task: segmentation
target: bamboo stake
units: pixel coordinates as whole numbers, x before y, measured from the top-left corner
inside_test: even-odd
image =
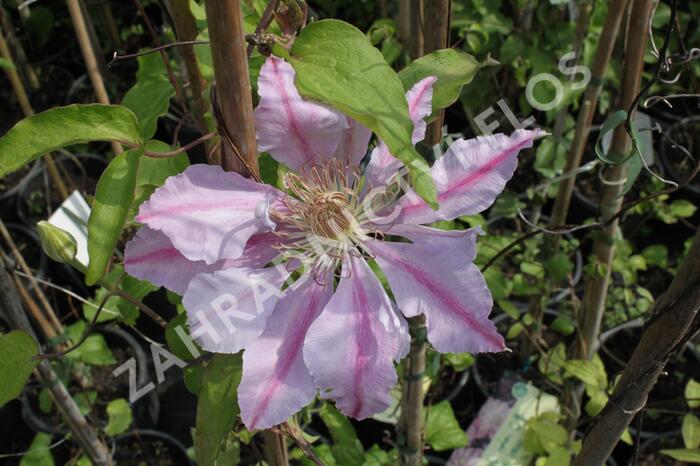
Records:
[[[238,172],[246,176],[259,175],[257,159],[254,120],[251,89],[246,51],[247,45],[245,41],[241,5],[240,0],[223,1],[219,0],[206,0],[207,21],[209,28],[216,86],[216,99],[218,108],[226,110],[220,113],[222,121],[218,121],[220,133],[224,136],[229,136],[236,148],[222,144],[221,163],[224,169]]]
[[[45,314],[44,318],[52,324],[55,334],[59,334],[63,333],[63,327],[53,310],[46,296],[41,289],[40,286],[13,240],[3,221],[0,219],[0,234],[7,244],[18,265],[27,276],[43,308]]]
[[[596,344],[604,310],[615,249],[613,242],[616,235],[619,221],[615,220],[601,232],[594,243],[593,250],[597,261],[605,266],[604,275],[594,274],[586,282],[581,314],[581,332],[574,354],[575,358],[591,358],[591,349]],[[635,0],[630,18],[630,23],[626,42],[627,46],[622,86],[621,108],[629,109],[639,91],[644,63],[644,57],[647,41],[647,31],[652,5],[651,0]],[[603,175],[605,182],[602,188],[601,199],[601,220],[606,223],[619,211],[623,200],[621,194],[627,171],[627,164],[608,166]],[[631,148],[630,138],[625,127],[620,125],[614,131],[610,152],[616,154],[628,154]]]
[[[448,47],[449,43],[450,31],[451,0],[428,0],[425,6],[425,24],[424,47],[426,54]],[[444,121],[444,109],[440,109],[436,117],[427,127],[425,140],[428,145],[433,146],[440,143],[442,139],[442,129]]]
[[[568,154],[566,166],[563,172],[570,173],[579,168],[588,137],[603,83],[603,78],[607,70],[625,11],[630,0],[613,0],[609,5],[605,22],[602,30],[591,71],[591,81],[584,95],[578,115],[574,139]],[[577,176],[571,176],[560,183],[549,224],[550,228],[565,224],[575,182]],[[559,235],[553,235],[548,238],[549,251],[555,252],[558,246]]]
[[[48,360],[42,360],[37,367],[36,373],[42,382],[48,389],[60,413],[68,425],[75,439],[85,452],[93,464],[100,466],[109,466],[113,464],[110,452],[106,445],[99,439],[95,431],[82,414],[74,399],[70,395],[66,388],[53,370]],[[7,317],[14,328],[24,330],[36,339],[35,335],[27,319],[16,291],[12,284],[13,283],[3,263],[0,267],[0,309],[3,315]]]
[[[16,69],[12,67],[6,67],[5,72],[17,97],[18,102],[25,117],[28,117],[34,114],[32,107],[23,84],[19,77]],[[55,187],[62,199],[65,199],[70,195],[64,181],[59,172],[56,164],[51,154],[46,154],[42,157],[46,164],[49,175]],[[14,65],[14,63],[6,41],[2,31],[0,31],[0,55]]]
[[[92,43],[86,22],[79,0],[66,0],[73,25],[81,50],[88,74],[92,84],[98,102],[105,105],[109,105],[110,101],[98,63],[97,56]],[[115,154],[119,154],[124,151],[120,143],[114,141],[110,144]]]
[[[645,405],[647,397],[672,354],[685,347],[685,341],[698,331],[700,306],[700,229],[696,234],[690,251],[680,266],[669,288],[656,303],[647,326],[610,399],[585,438],[580,452],[574,461],[573,466],[582,466],[604,464],[623,433],[634,417]]]
[[[410,0],[410,24],[409,49],[411,59],[414,60],[424,55],[424,27],[423,23],[424,13],[424,5],[423,0]]]
[[[206,82],[200,70],[196,56],[192,45],[182,45],[181,51],[187,75],[189,79],[193,105],[192,104],[193,113],[199,129],[202,134],[206,134],[209,130],[204,114],[205,115],[207,108],[203,93],[206,86]],[[165,3],[173,24],[176,36],[179,41],[192,41],[196,40],[198,33],[195,19],[190,10],[189,5],[187,0],[166,0]]]
[[[230,138],[235,147],[228,147],[223,143],[221,153],[221,164],[224,169],[237,172],[246,176],[259,175],[256,146],[253,108],[246,49],[247,45],[244,38],[243,20],[240,0],[230,1],[206,0],[207,21],[209,28],[216,86],[216,105],[226,110],[220,114],[223,121],[218,121],[219,130],[224,138]],[[288,466],[288,456],[285,437],[280,433],[267,430],[263,432],[266,459],[270,466]]]
[[[9,16],[0,5],[0,29],[4,30],[6,35],[6,40],[12,50],[14,51],[15,61],[21,63],[21,74],[24,79],[32,89],[39,89],[39,81],[35,71],[31,64],[28,60],[23,46],[14,33],[14,27]]]
[[[424,412],[423,406],[425,394],[423,388],[423,377],[425,372],[427,343],[426,342],[427,330],[425,326],[425,316],[421,315],[410,319],[412,338],[409,356],[404,363],[404,382],[402,396],[402,429],[406,439],[405,449],[401,457],[401,464],[407,466],[417,466],[422,464],[423,448]]]
[[[411,19],[410,12],[411,6],[410,4],[411,0],[398,0],[397,26],[398,32],[398,36],[402,45],[406,48],[411,39]]]

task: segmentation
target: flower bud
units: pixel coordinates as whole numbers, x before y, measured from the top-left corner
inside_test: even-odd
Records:
[[[37,223],[38,231],[42,247],[45,253],[53,260],[60,263],[72,263],[77,253],[77,242],[71,234],[64,230],[53,225],[46,221],[41,221]]]
[[[293,37],[298,29],[304,26],[307,20],[307,6],[305,1],[301,0],[283,0],[280,4],[275,13],[275,17],[282,30],[283,34],[288,37]]]

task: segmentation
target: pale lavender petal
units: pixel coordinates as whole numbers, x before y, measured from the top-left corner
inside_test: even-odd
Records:
[[[283,294],[280,290],[283,283],[289,276],[289,272],[283,267],[270,267],[265,269],[231,268],[211,274],[199,274],[192,280],[183,297],[182,302],[187,312],[191,336],[207,351],[219,353],[236,353],[247,346],[253,340],[262,334],[271,313]]]
[[[412,139],[413,145],[424,139],[426,128],[425,118],[432,113],[432,105],[433,85],[438,78],[431,76],[416,83],[406,94],[410,117],[414,124]],[[373,150],[365,172],[369,188],[383,187],[394,174],[403,166],[402,162],[391,155],[388,148],[384,142],[380,141],[377,147]]]
[[[391,402],[389,391],[398,382],[393,362],[409,337],[406,328],[402,327],[382,286],[364,259],[350,256],[344,265],[343,272],[335,293],[321,314],[309,329],[304,348],[304,360],[319,388],[322,397],[334,399],[338,408],[345,414],[354,418],[363,419],[387,409]]]
[[[485,233],[480,227],[476,227],[464,230],[445,230],[426,226],[409,224],[396,224],[383,231],[388,234],[405,237],[414,243],[425,243],[429,242],[440,248],[447,249],[455,253],[459,252],[463,254],[462,259],[465,262],[472,262],[476,256],[476,249],[475,245],[477,236]]]
[[[243,421],[249,430],[269,428],[282,422],[314,399],[316,392],[316,386],[304,362],[302,353],[304,341],[309,328],[329,301],[332,293],[332,286],[319,286],[311,277],[306,277],[303,282],[295,284],[278,303],[269,319],[264,332],[245,349],[243,356],[243,374],[238,391],[238,398]]]
[[[409,115],[414,124],[414,129],[412,135],[412,142],[415,144],[424,139],[427,125],[425,119],[432,114],[432,109],[433,85],[438,78],[434,76],[430,76],[423,79],[417,83],[407,92],[406,97],[409,109]]]
[[[383,188],[388,182],[400,169],[404,163],[391,155],[388,148],[384,142],[380,140],[377,146],[372,150],[369,161],[365,169],[366,185],[366,191],[376,188]]]
[[[510,137],[502,134],[479,137],[467,140],[461,139],[454,142],[443,156],[435,162],[431,170],[438,196],[439,210],[435,211],[413,192],[409,192],[399,200],[398,206],[401,210],[399,223],[431,223],[438,220],[450,220],[463,215],[471,215],[482,211],[489,207],[503,190],[507,181],[511,178],[517,165],[517,155],[522,149],[531,147],[534,140],[544,133],[539,130],[517,130]]]
[[[277,247],[288,243],[292,240],[280,235],[276,232],[259,233],[250,237],[245,246],[243,253],[237,259],[226,259],[222,268],[238,267],[261,268],[279,256],[281,251]]]
[[[168,237],[163,233],[144,226],[136,234],[133,239],[126,244],[124,258],[124,266],[127,273],[139,279],[148,281],[158,286],[162,286],[178,294],[183,294],[191,280],[199,273],[211,273],[223,267],[222,261],[209,265],[202,261],[192,261],[183,256],[172,244]]]
[[[346,117],[347,121],[348,127],[343,133],[335,152],[335,158],[341,161],[344,167],[349,167],[358,166],[366,154],[368,148],[368,144],[371,136],[371,131],[363,125],[350,117]]]
[[[254,113],[255,115],[258,150],[269,152],[273,158],[294,170],[313,167],[321,161],[332,157],[347,125],[346,117],[319,104],[303,100],[294,85],[295,72],[291,65],[280,58],[271,56],[266,61],[261,70],[258,82],[258,92],[260,96],[260,102]]]
[[[452,248],[448,248],[440,241],[421,241],[414,243],[391,243],[372,240],[363,243],[373,254],[388,280],[400,310],[409,317],[425,313],[428,330],[428,339],[439,352],[495,352],[504,350],[504,341],[488,317],[492,307],[492,298],[482,275],[472,263],[465,261],[465,254],[456,254]],[[462,240],[469,244],[462,247],[463,251],[473,250],[475,235],[469,234]]]
[[[189,167],[185,172],[169,178],[164,185],[156,190],[149,200],[142,205],[136,220],[164,233],[184,256],[191,260],[204,260],[208,265],[223,259],[232,259],[240,256],[249,238],[255,234],[270,231],[264,220],[256,216],[257,206],[270,200],[276,208],[284,194],[272,187],[249,180],[236,173],[223,171],[219,166],[197,164]]]

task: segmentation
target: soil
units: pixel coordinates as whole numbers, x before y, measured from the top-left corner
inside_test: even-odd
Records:
[[[120,466],[182,466],[188,464],[183,457],[182,452],[170,444],[160,439],[148,438],[140,438],[135,437],[126,440],[120,441],[118,443],[113,456],[114,462]]]
[[[665,140],[660,143],[664,144],[663,151],[667,163],[672,172],[671,175],[674,180],[680,182],[687,180],[696,168],[697,162],[688,157],[686,153],[678,148],[673,146],[671,142]],[[700,119],[695,118],[691,121],[682,123],[672,128],[669,132],[669,137],[681,146],[685,147],[690,154],[696,154],[700,144]],[[700,189],[700,179],[696,178],[691,183],[696,189]]]
[[[673,357],[666,366],[662,374],[650,394],[648,399],[643,430],[655,432],[664,432],[677,429],[680,425],[682,416],[687,410],[684,394],[685,385],[692,378],[696,380],[700,379],[700,365],[691,351],[687,349],[683,354]],[[628,361],[639,341],[641,328],[619,331],[612,339],[607,341],[600,354],[609,376],[610,380],[624,369],[621,361]]]

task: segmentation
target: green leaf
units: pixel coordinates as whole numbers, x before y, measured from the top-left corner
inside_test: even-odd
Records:
[[[433,207],[437,209],[437,196],[428,165],[415,149],[411,139],[413,124],[409,117],[407,104],[403,87],[397,75],[387,63],[379,50],[372,46],[365,34],[350,24],[336,20],[322,20],[311,24],[304,28],[296,40],[290,54],[279,47],[274,49],[292,64],[296,72],[296,86],[303,96],[325,102],[367,126],[385,142],[394,156],[403,161],[409,171],[415,191]]]
[[[329,403],[325,403],[320,410],[319,414],[329,431],[334,443],[331,448],[335,460],[339,465],[356,466],[362,465],[364,461],[364,450],[352,425],[346,417],[341,414],[338,410]]]
[[[94,404],[97,398],[97,392],[94,390],[90,390],[76,393],[73,397],[78,407],[80,412],[85,416],[91,413]]]
[[[76,104],[64,107],[57,107],[23,119],[0,138],[0,177],[3,177],[29,163],[42,155],[57,149],[75,144],[93,141],[120,141],[138,145],[141,141],[137,119],[131,111],[124,106],[95,104],[83,105]]]
[[[693,216],[697,209],[697,207],[691,202],[684,199],[673,201],[670,205],[670,212],[673,216],[681,218],[685,218]]]
[[[159,288],[146,281],[139,280],[129,275],[124,275],[124,270],[122,265],[116,265],[105,275],[100,282],[111,287],[116,287],[128,293],[137,300],[141,300],[150,293],[159,289]],[[106,302],[104,307],[99,316],[97,322],[100,323],[120,318],[129,325],[133,325],[136,321],[139,315],[139,309],[130,302],[118,296],[111,296]],[[93,298],[87,303],[83,303],[83,316],[88,322],[93,319],[99,305],[108,291],[104,286],[97,289]]]
[[[564,280],[573,269],[573,264],[568,255],[564,253],[557,253],[548,259],[546,265],[546,269],[552,282],[558,283]]]
[[[204,372],[202,386],[198,398],[196,421],[196,438],[195,442],[197,462],[200,466],[214,466],[220,449],[228,433],[232,428],[239,411],[237,399],[237,389],[240,382],[242,370],[242,362],[241,353],[233,355],[227,354],[215,354]]]
[[[179,174],[189,166],[189,160],[186,153],[182,153],[175,156],[158,158],[145,156],[141,157],[138,172],[136,183],[137,187],[148,185],[159,187],[163,185],[168,177]],[[146,145],[146,149],[150,152],[165,152],[173,150],[171,146],[159,140],[150,140]]]
[[[569,336],[575,332],[575,325],[571,318],[565,315],[558,315],[555,319],[550,326],[551,329],[563,335]]]
[[[642,251],[642,255],[645,260],[649,265],[653,265],[658,267],[665,268],[668,266],[668,250],[667,246],[660,244],[655,244],[647,247]]]
[[[452,366],[456,371],[461,372],[467,369],[473,365],[475,361],[475,359],[473,355],[469,353],[448,353],[443,355],[448,364]]]
[[[553,450],[545,463],[545,466],[569,466],[570,460],[571,455],[568,449],[564,447],[558,447]]]
[[[392,466],[399,464],[398,451],[394,449],[389,451],[382,450],[376,443],[365,452],[365,459],[362,466]]]
[[[88,364],[95,365],[111,365],[116,363],[117,361],[108,346],[103,336],[99,334],[92,334],[86,338],[84,342],[75,350],[68,354],[67,357],[74,359],[78,359]],[[73,343],[76,344],[78,340],[74,340]]]
[[[429,76],[434,76],[438,78],[433,87],[433,96],[432,103],[433,113],[454,103],[459,97],[463,86],[471,82],[478,70],[485,66],[496,64],[493,60],[487,60],[481,63],[471,55],[457,49],[445,49],[435,51],[412,62],[399,72],[399,77],[406,92],[416,83]]]
[[[566,443],[568,439],[568,434],[565,428],[551,420],[540,418],[535,418],[528,422],[528,428],[532,430],[537,436],[539,441],[544,449],[550,453],[554,452],[558,448]]]
[[[428,408],[426,427],[426,443],[430,445],[435,451],[442,451],[459,448],[466,446],[468,442],[468,438],[455,417],[449,401],[445,400]]]
[[[144,149],[134,149],[115,156],[101,176],[97,184],[94,203],[92,207],[88,223],[88,243],[89,263],[85,281],[89,285],[93,285],[104,275],[126,219],[127,214],[133,200],[139,161]]]
[[[106,410],[108,415],[108,423],[104,430],[107,435],[112,436],[118,435],[126,431],[132,423],[132,413],[130,405],[125,399],[120,398],[111,401],[107,406]]]
[[[215,463],[218,466],[235,466],[239,464],[240,460],[240,454],[241,450],[240,443],[237,441],[235,433],[231,432],[223,443]]]
[[[636,149],[633,149],[635,152],[629,161],[628,168],[627,177],[620,193],[619,197],[626,195],[634,185],[634,184],[641,172],[643,166],[642,159],[642,155],[636,152]]]
[[[52,456],[50,448],[51,444],[51,437],[49,434],[39,433],[34,438],[26,454],[22,458],[19,464],[21,466],[54,466],[54,460]]]
[[[32,358],[39,353],[39,348],[36,342],[29,334],[22,330],[16,330],[0,336],[0,370],[0,407],[18,396],[39,361]]]
[[[14,70],[17,68],[16,67],[12,61],[6,58],[2,57],[0,57],[0,68],[10,70]]]
[[[630,156],[626,154],[615,154],[611,152],[606,155],[603,146],[603,140],[606,134],[614,130],[618,126],[624,123],[627,117],[627,112],[623,110],[617,110],[610,115],[604,122],[600,130],[598,138],[594,147],[596,156],[602,161],[611,165],[618,165],[625,162]]]
[[[700,464],[700,449],[667,449],[665,450],[660,450],[660,454],[661,453],[679,461],[687,462],[689,463]]]
[[[565,362],[565,372],[567,377],[575,377],[586,385],[589,386],[601,388],[605,388],[607,384],[607,380],[602,380],[598,369],[592,361],[584,360],[569,360]]]
[[[685,447],[689,449],[694,449],[700,447],[700,419],[696,416],[692,414],[686,414],[682,423],[682,435]]]
[[[129,89],[122,100],[122,105],[133,111],[137,118],[141,137],[145,142],[154,136],[157,126],[157,120],[168,111],[170,98],[175,94],[175,90],[167,77],[167,72],[159,54],[152,54],[139,57],[139,70],[136,84]]]
[[[693,379],[690,379],[687,384],[684,391],[685,398],[687,403],[690,408],[696,408],[700,407],[700,383],[699,383]]]

